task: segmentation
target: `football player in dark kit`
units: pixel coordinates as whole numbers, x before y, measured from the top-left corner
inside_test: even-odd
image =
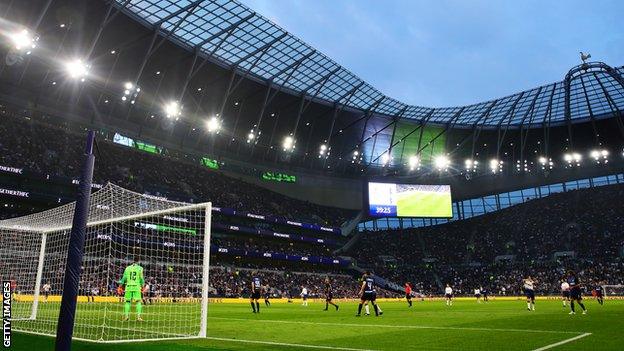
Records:
[[[358,306],[358,311],[356,317],[361,316],[361,311],[364,303],[371,301],[370,302],[373,306],[376,316],[379,316],[379,310],[376,304],[376,297],[375,284],[374,280],[371,275],[371,273],[367,271],[363,277],[361,287],[359,292],[360,300],[361,300]]]
[[[481,288],[481,292],[482,296],[484,302],[488,302],[489,300],[489,290],[488,292],[487,288]]]
[[[260,305],[258,301],[261,297],[262,287],[260,278],[256,276],[255,275],[252,279],[251,284],[251,289],[250,302],[252,307],[253,313],[260,313]]]
[[[599,284],[597,284],[594,290],[595,290],[596,298],[597,302],[601,305],[603,305],[604,302],[603,297],[603,289],[601,285]]]
[[[270,292],[269,288],[268,286],[264,288],[264,301],[266,306],[269,307],[271,304],[269,300],[271,295]]]
[[[326,306],[324,310],[325,311],[327,311],[330,304],[334,306],[336,311],[338,311],[339,307],[339,306],[332,301],[333,299],[333,291],[330,278],[326,276],[325,281],[325,292]]]
[[[587,310],[582,302],[582,298],[581,285],[575,273],[570,269],[567,274],[566,280],[570,287],[570,302],[571,312],[568,314],[575,314],[575,300],[583,310],[582,314],[587,314]]]

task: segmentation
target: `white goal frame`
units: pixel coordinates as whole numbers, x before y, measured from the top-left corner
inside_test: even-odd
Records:
[[[611,298],[615,298],[624,299],[624,285],[616,284],[618,285],[603,285],[602,287],[604,292],[603,296],[608,299],[611,296]],[[617,295],[610,295],[609,294],[610,289],[614,289],[612,288],[620,289],[621,293]]]
[[[210,252],[211,232],[212,202],[207,202],[192,204],[163,200],[156,200],[173,206],[170,208],[91,221],[87,222],[86,228],[115,223],[125,221],[179,213],[192,210],[203,211],[204,217],[203,230],[204,234],[203,243],[201,290],[201,310],[199,329],[197,335],[166,337],[105,340],[93,338],[73,337],[73,339],[101,343],[114,343],[140,341],[151,341],[177,339],[207,338],[208,317]],[[71,224],[57,226],[43,229],[39,226],[17,225],[8,222],[12,220],[0,221],[0,230],[10,230],[24,233],[37,234],[41,237],[38,255],[37,268],[33,293],[33,300],[29,317],[11,318],[16,321],[36,320],[40,303],[43,273],[46,256],[46,245],[49,234],[71,230]],[[18,324],[13,324],[13,330],[26,333],[49,336],[56,336],[52,333],[21,329]],[[130,191],[108,183],[107,187],[111,186],[113,190],[120,189],[135,196],[149,198],[148,196]],[[74,202],[60,207],[73,207]]]

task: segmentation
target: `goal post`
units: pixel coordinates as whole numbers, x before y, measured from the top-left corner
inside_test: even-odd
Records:
[[[0,277],[2,281],[9,281],[11,288],[12,312],[12,320],[16,321],[36,318],[37,310],[37,303],[32,299],[26,298],[30,296],[35,296],[40,275],[39,273],[43,268],[38,267],[43,264],[41,253],[45,248],[44,235],[40,232],[18,231],[6,232],[0,228]]]
[[[33,296],[33,300],[30,319],[35,319],[37,314],[38,307],[41,288],[41,281],[43,273],[43,269],[45,256],[45,250],[47,238],[47,233],[42,233],[40,247],[37,264],[37,270],[35,280],[35,284]]]
[[[210,245],[211,229],[211,217],[212,207],[210,203],[205,206],[205,227],[206,229],[203,242],[203,253],[204,251],[202,266],[202,288],[201,295],[202,299],[201,312],[200,328],[199,337],[207,337],[207,332],[208,302],[209,298],[208,294],[209,290]]]
[[[619,285],[603,285],[604,297],[614,299],[624,299],[624,285],[617,284]]]
[[[211,203],[195,204],[171,201],[158,197],[136,193],[110,183],[91,195],[85,236],[84,255],[80,269],[81,274],[73,334],[75,339],[104,342],[206,337],[207,331],[210,243]],[[74,203],[70,203],[44,212],[18,218],[0,221],[0,275],[2,279],[15,281],[13,330],[54,336],[57,327]],[[117,290],[125,268],[136,263],[143,268],[144,288],[140,293]]]

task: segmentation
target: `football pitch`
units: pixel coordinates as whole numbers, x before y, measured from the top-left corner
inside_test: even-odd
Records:
[[[340,311],[323,311],[324,303],[312,301],[306,308],[297,303],[275,303],[268,308],[261,304],[261,314],[253,314],[248,303],[214,303],[209,306],[208,339],[198,339],[106,344],[74,341],[72,350],[99,351],[109,350],[124,351],[132,350],[151,351],[194,350],[345,350],[350,351],[373,350],[557,350],[623,350],[624,341],[624,300],[609,300],[602,306],[592,299],[585,299],[588,315],[582,315],[577,307],[577,315],[568,315],[569,308],[564,308],[559,300],[538,300],[535,311],[528,312],[524,301],[494,301],[478,304],[473,300],[456,300],[451,308],[442,301],[415,301],[410,309],[404,301],[382,302],[383,316],[375,317],[371,310],[371,316],[355,317],[357,302],[340,302]],[[54,338],[14,332],[11,350],[53,350]],[[129,321],[135,323],[138,329],[149,330],[151,323],[164,323],[151,314],[149,306],[145,309],[144,322]]]
[[[427,192],[422,192],[409,191],[397,194],[397,216],[414,217],[452,217],[452,208],[451,197],[449,193]]]

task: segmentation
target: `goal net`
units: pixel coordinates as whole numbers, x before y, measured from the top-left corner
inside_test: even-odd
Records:
[[[606,298],[619,299],[624,299],[624,285],[603,285],[603,289],[604,295]]]
[[[206,335],[207,319],[211,203],[193,204],[172,201],[133,192],[112,184],[108,185],[91,195],[74,330],[74,339],[106,342],[176,338],[202,337]],[[0,279],[11,282],[13,329],[20,331],[55,336],[61,300],[71,227],[75,202],[49,210],[22,217],[0,221]],[[124,269],[134,263],[143,267],[144,285],[142,293],[123,291],[119,288]]]

